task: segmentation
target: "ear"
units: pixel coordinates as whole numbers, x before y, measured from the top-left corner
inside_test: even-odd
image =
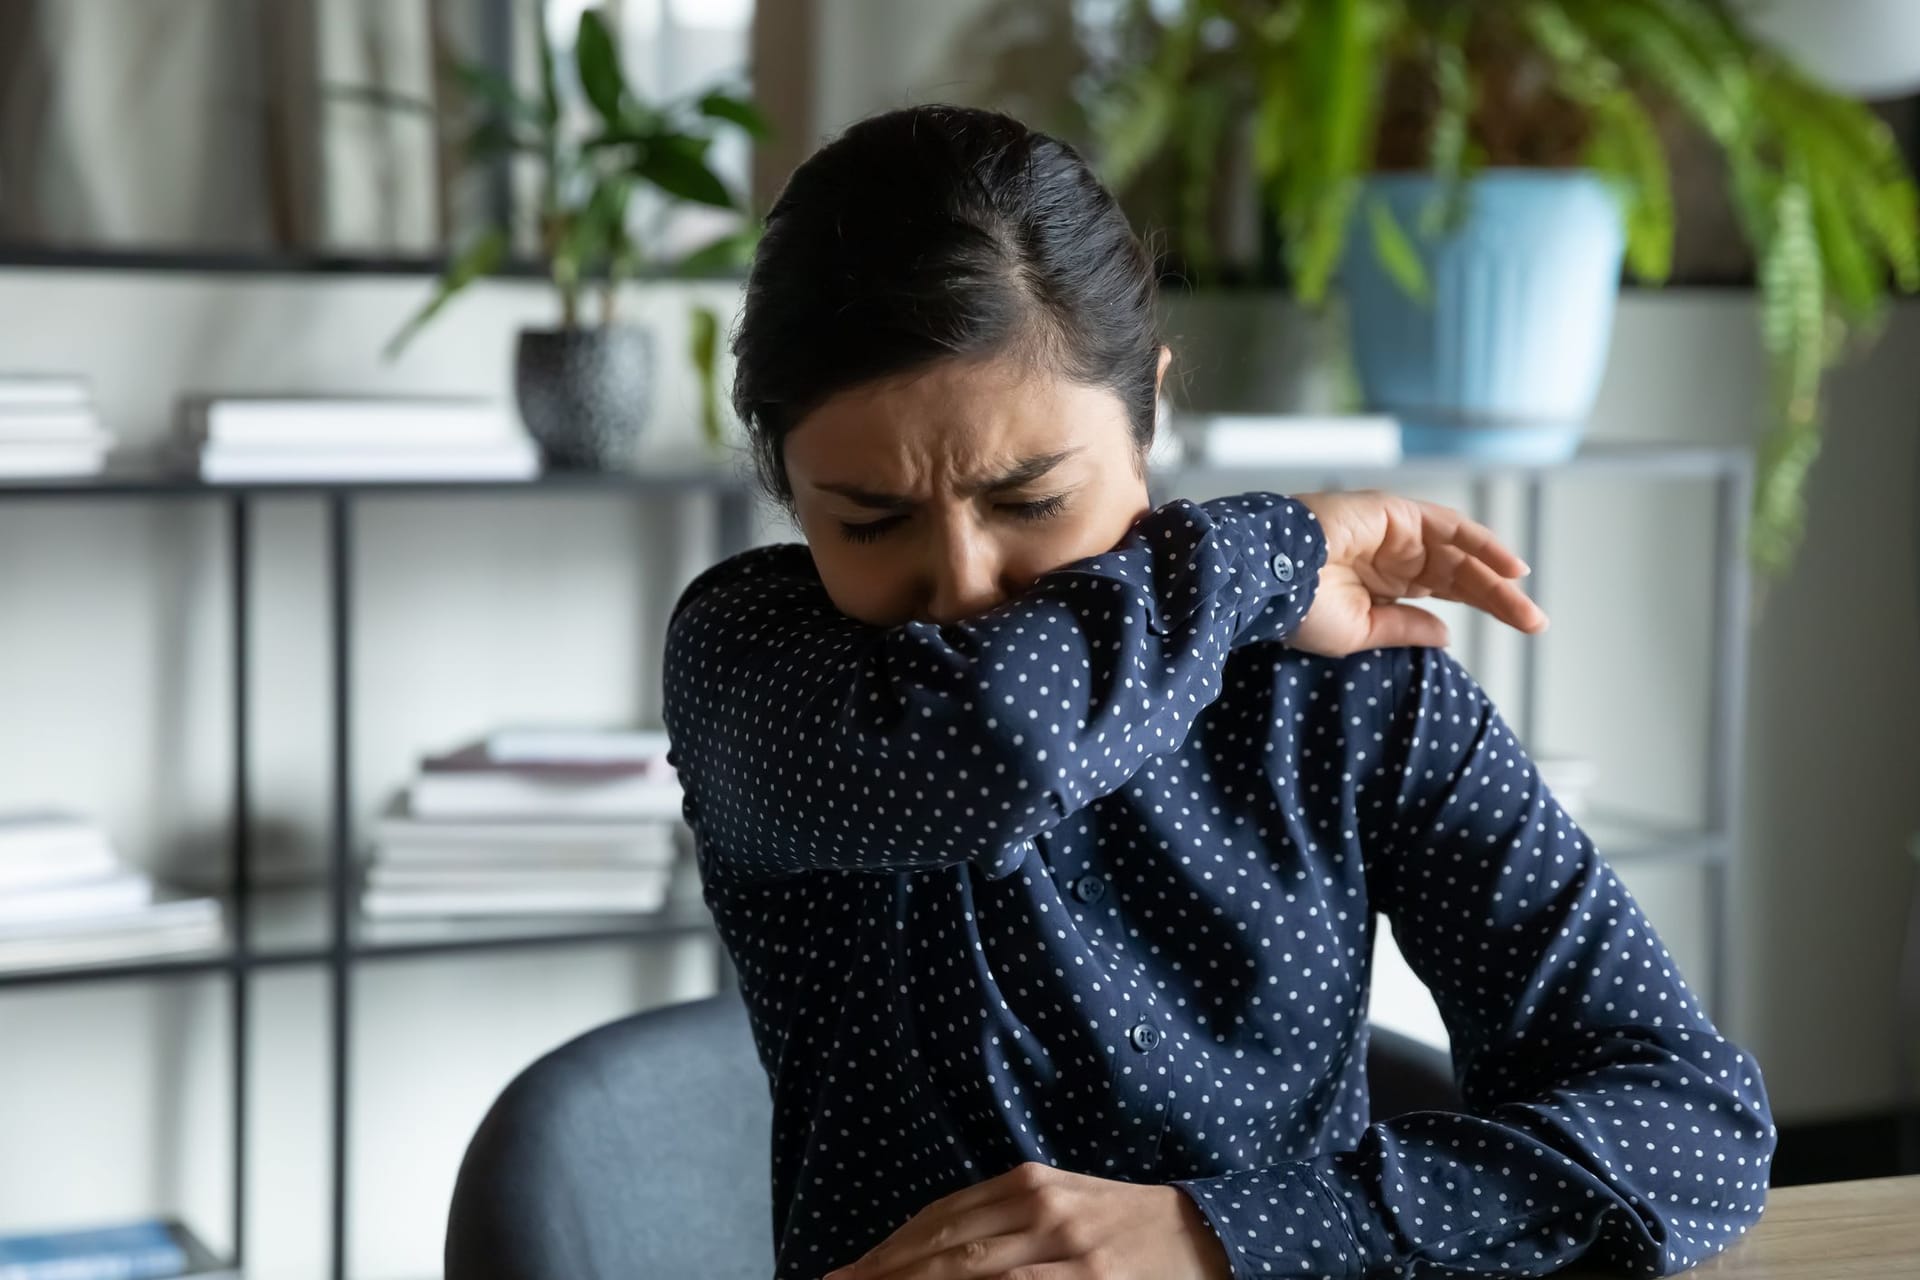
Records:
[[[1162,392],[1166,372],[1170,365],[1173,355],[1169,345],[1160,344],[1156,373],[1156,400]]]

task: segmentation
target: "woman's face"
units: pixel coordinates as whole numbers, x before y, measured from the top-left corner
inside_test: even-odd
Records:
[[[1112,548],[1150,506],[1124,404],[1112,391],[1086,387],[1019,359],[961,360],[955,357],[910,375],[880,380],[838,393],[796,424],[783,444],[798,520],[829,596],[843,613],[878,626],[917,620],[944,623],[979,614],[1018,593],[1047,571]],[[1159,369],[1163,375],[1171,352],[1162,347]]]

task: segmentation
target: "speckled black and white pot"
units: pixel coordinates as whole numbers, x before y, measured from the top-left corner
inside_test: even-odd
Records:
[[[542,449],[548,468],[603,470],[627,466],[650,415],[653,360],[651,334],[638,328],[615,327],[571,330],[522,330],[518,336],[515,372],[516,399],[525,426]]]

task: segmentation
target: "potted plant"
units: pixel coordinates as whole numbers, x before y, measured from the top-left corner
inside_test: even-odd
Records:
[[[488,67],[457,63],[448,70],[481,112],[465,130],[465,153],[470,163],[529,156],[540,168],[539,250],[561,304],[558,328],[521,330],[515,358],[515,393],[522,417],[552,467],[601,469],[621,464],[648,419],[653,358],[649,332],[617,322],[618,289],[644,265],[671,266],[685,274],[745,266],[757,233],[751,222],[670,265],[650,261],[630,226],[629,203],[636,190],[650,185],[671,199],[732,210],[742,205],[706,161],[717,131],[730,126],[764,138],[767,125],[752,104],[715,88],[674,104],[645,103],[628,87],[611,33],[597,9],[580,14],[575,56],[580,87],[592,110],[584,126],[569,118],[556,85],[555,53],[540,23],[540,90],[529,96]],[[387,344],[392,356],[463,288],[503,265],[513,244],[510,227],[492,225],[455,254],[428,301]],[[719,442],[718,319],[708,308],[695,307],[692,352],[702,390],[704,431],[710,442]],[[598,292],[597,323],[589,313],[589,294]]]
[[[1132,0],[1109,63],[1090,72],[1089,114],[1110,180],[1123,188],[1149,164],[1183,176],[1182,208],[1197,222],[1209,213],[1203,193],[1244,126],[1261,213],[1276,228],[1295,292],[1318,303],[1338,277],[1349,303],[1355,364],[1369,402],[1403,419],[1407,449],[1541,461],[1576,446],[1605,358],[1621,261],[1638,280],[1658,284],[1669,274],[1674,218],[1662,128],[1680,124],[1702,129],[1724,159],[1732,205],[1757,261],[1763,336],[1773,364],[1772,424],[1760,456],[1752,553],[1762,568],[1783,568],[1801,535],[1803,479],[1819,448],[1820,382],[1850,335],[1874,333],[1891,290],[1920,289],[1920,230],[1915,185],[1888,128],[1864,106],[1822,88],[1749,32],[1721,0],[1189,0],[1172,6]]]

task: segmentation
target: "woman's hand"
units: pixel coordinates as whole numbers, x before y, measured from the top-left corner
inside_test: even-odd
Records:
[[[1288,643],[1295,648],[1335,658],[1373,647],[1445,645],[1449,637],[1445,622],[1426,609],[1396,602],[1401,598],[1430,596],[1466,603],[1530,635],[1547,629],[1547,615],[1512,582],[1531,569],[1497,540],[1489,529],[1459,512],[1444,506],[1372,490],[1293,495],[1313,512],[1321,524],[1328,551],[1311,608]]]
[[[857,1261],[827,1274],[824,1280],[989,1280],[1016,1272],[1026,1280],[1228,1280],[1231,1270],[1224,1250],[1192,1199],[1178,1187],[1113,1181],[1061,1170],[1040,1162],[1030,1162],[931,1203]]]

